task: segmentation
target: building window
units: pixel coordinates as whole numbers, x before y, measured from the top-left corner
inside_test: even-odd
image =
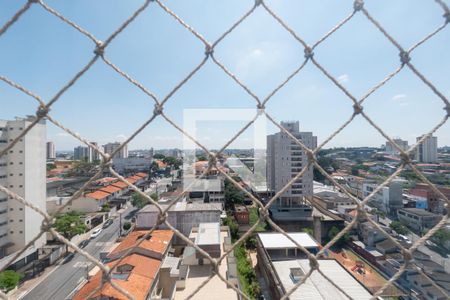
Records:
[[[23,220],[21,219],[19,219],[19,222],[23,222]]]
[[[12,188],[15,186],[11,185],[8,187]]]
[[[10,231],[10,234],[13,234],[14,232],[15,231]]]
[[[23,174],[21,173],[19,173],[19,176],[23,176]]]
[[[19,208],[20,211],[23,211],[23,208]]]
[[[24,233],[22,232],[24,231],[19,231],[20,234]]]
[[[9,153],[13,153],[15,151],[11,150],[10,149]]]
[[[21,151],[20,149],[19,153],[23,153],[22,149]]]
[[[23,162],[19,162],[19,165],[23,165]]]

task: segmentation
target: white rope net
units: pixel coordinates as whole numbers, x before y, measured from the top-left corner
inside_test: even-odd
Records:
[[[101,289],[104,283],[108,282],[121,293],[131,300],[134,296],[111,280],[111,268],[65,238],[52,227],[56,215],[64,210],[75,199],[81,196],[88,186],[101,176],[105,169],[138,193],[147,199],[159,209],[158,226],[163,223],[190,246],[212,262],[212,274],[193,292],[186,298],[192,298],[212,278],[216,276],[246,299],[250,299],[218,272],[219,265],[236,247],[253,233],[261,222],[268,222],[273,229],[286,237],[305,253],[310,262],[310,271],[290,290],[282,298],[286,299],[315,272],[318,272],[345,295],[349,298],[348,294],[321,271],[318,258],[357,224],[359,219],[367,215],[363,208],[374,195],[387,185],[408,166],[431,190],[448,204],[450,200],[417,169],[409,157],[419,144],[445,124],[450,115],[450,104],[446,96],[424,75],[412,63],[411,57],[415,50],[442,31],[450,21],[450,12],[448,6],[441,0],[434,1],[442,9],[443,15],[442,24],[410,47],[405,48],[397,42],[371,14],[365,7],[363,0],[354,1],[352,11],[321,38],[311,45],[306,43],[282,18],[278,16],[264,0],[256,0],[252,8],[234,23],[216,41],[210,42],[160,0],[147,0],[131,15],[104,41],[97,39],[92,33],[73,22],[41,0],[28,0],[0,29],[0,38],[33,6],[37,6],[67,24],[92,41],[93,51],[92,58],[52,97],[46,101],[39,96],[4,75],[0,74],[0,80],[35,99],[38,105],[35,120],[15,139],[9,142],[0,153],[0,157],[4,155],[42,119],[46,119],[84,144],[98,151],[102,159],[100,170],[81,187],[55,214],[51,215],[5,187],[0,185],[0,191],[37,212],[44,218],[41,228],[41,232],[10,260],[10,264],[16,259],[44,233],[49,232],[57,239],[100,268],[103,273],[102,284],[92,294]],[[213,258],[176,229],[167,221],[167,211],[189,191],[196,181],[184,189],[180,196],[164,208],[153,199],[112,169],[112,157],[117,153],[157,118],[161,118],[191,140],[209,155],[209,166],[197,180],[202,179],[209,170],[216,166],[216,157],[220,154],[250,126],[254,123],[258,115],[266,118],[289,137],[307,153],[308,164],[264,205],[262,201],[247,191],[231,177],[220,168],[216,169],[250,198],[259,207],[260,219],[244,234],[218,259]],[[152,116],[145,122],[110,155],[52,117],[51,108],[93,65],[101,63],[105,64],[139,89],[154,102],[154,110]],[[150,8],[161,9],[176,20],[205,46],[204,58],[164,97],[160,98],[108,59],[107,48],[123,30]],[[254,100],[259,113],[226,143],[219,151],[213,153],[164,113],[164,106],[180,88],[184,86],[205,64],[209,60],[213,62],[249,94]],[[297,69],[293,72],[265,97],[258,96],[214,55],[214,51],[228,35],[232,33],[246,19],[257,10],[264,10],[304,47],[304,58],[300,61]],[[286,232],[270,219],[268,211],[273,202],[306,172],[310,166],[314,166],[331,182],[348,196],[357,206],[357,216],[315,255],[297,243]],[[268,101],[308,64],[314,65],[350,100],[349,105],[353,105],[353,114],[315,149],[310,149],[273,118],[265,108]],[[351,194],[319,165],[316,158],[316,154],[359,115],[366,121],[398,150],[402,160],[396,171],[392,174],[369,195],[361,200]],[[316,48],[358,14],[362,14],[371,25],[375,26],[393,46],[397,48],[399,56],[399,66],[359,98],[355,96],[343,86],[337,78],[332,75],[314,54]],[[393,78],[405,68],[409,69],[445,104],[442,119],[414,145],[405,151],[365,112],[363,104],[367,98]],[[394,283],[409,268],[414,267],[413,253],[441,228],[450,219],[448,214],[442,217],[441,221],[407,249],[392,237],[370,218],[366,218],[373,226],[379,230],[400,249],[404,259],[404,263],[395,274],[380,288],[371,297],[375,299]],[[431,284],[450,299],[450,295],[419,269],[421,274],[430,280]],[[147,238],[157,226],[137,242],[136,246]],[[7,295],[0,291],[0,297],[7,299]],[[121,258],[115,264],[121,263]]]

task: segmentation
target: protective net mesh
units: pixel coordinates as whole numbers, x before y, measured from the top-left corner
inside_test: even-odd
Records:
[[[312,45],[307,44],[299,35],[262,0],[256,0],[252,8],[233,24],[216,41],[211,42],[188,24],[165,4],[158,0],[147,0],[112,33],[105,41],[101,41],[88,31],[67,18],[41,0],[30,0],[11,17],[0,29],[0,37],[20,19],[33,6],[38,6],[64,23],[68,24],[93,42],[93,56],[48,102],[4,75],[0,75],[0,80],[35,99],[38,104],[35,120],[0,152],[0,157],[4,155],[42,119],[46,119],[78,140],[99,152],[102,158],[100,170],[77,191],[55,214],[51,215],[5,187],[0,185],[0,191],[37,212],[44,218],[40,234],[11,259],[11,263],[17,258],[42,235],[47,232],[100,268],[103,273],[102,285],[96,289],[99,290],[107,282],[129,299],[134,299],[133,295],[111,280],[111,268],[65,238],[52,227],[55,215],[62,211],[75,199],[81,196],[88,186],[101,176],[105,169],[155,205],[159,211],[158,225],[164,224],[189,245],[212,262],[212,273],[188,298],[192,297],[212,278],[217,276],[244,298],[249,298],[218,272],[219,265],[238,245],[252,234],[261,222],[268,222],[274,231],[281,233],[305,253],[310,262],[311,270],[282,297],[287,298],[315,272],[318,272],[345,295],[349,298],[348,294],[321,271],[318,257],[322,254],[353,228],[363,216],[400,249],[404,259],[404,263],[395,274],[384,285],[374,292],[373,300],[387,289],[409,268],[417,268],[418,272],[430,280],[431,284],[450,299],[446,291],[429,278],[425,273],[414,265],[412,254],[443,226],[448,220],[449,215],[444,215],[439,223],[407,249],[370,218],[368,218],[364,207],[373,196],[392,181],[403,170],[408,166],[435,193],[448,204],[449,199],[417,169],[410,158],[418,145],[444,125],[450,115],[450,105],[448,100],[427,77],[420,72],[411,61],[411,56],[415,50],[444,29],[450,21],[450,12],[448,7],[442,0],[435,0],[436,4],[442,8],[443,15],[442,24],[409,48],[405,48],[397,42],[371,14],[365,7],[362,0],[354,0],[352,12]],[[216,158],[260,116],[264,116],[289,137],[307,153],[308,164],[264,205],[262,201],[247,191],[231,177],[220,168],[216,168],[219,172],[252,199],[259,209],[260,219],[244,234],[218,259],[213,258],[170,224],[167,219],[167,213],[171,206],[184,196],[196,182],[185,188],[182,193],[167,206],[162,207],[153,199],[112,169],[112,157],[117,153],[157,118],[162,118],[201,148],[209,155],[209,166],[197,180],[202,179],[210,169],[216,166]],[[54,119],[50,113],[53,105],[96,63],[104,63],[155,102],[153,115],[143,124],[111,154],[107,154],[95,145]],[[108,46],[133,22],[151,6],[155,9],[161,9],[173,18],[194,36],[205,46],[204,57],[199,64],[164,97],[160,98],[108,59],[107,52]],[[171,99],[175,92],[184,86],[205,64],[209,60],[213,62],[249,94],[254,99],[258,112],[252,120],[246,125],[218,151],[213,153],[185,131],[164,113],[164,105]],[[264,10],[304,47],[304,57],[299,63],[299,67],[284,80],[264,98],[259,97],[214,55],[214,49],[247,18],[257,10]],[[357,204],[357,216],[315,255],[297,243],[281,228],[269,218],[268,210],[275,200],[281,195],[311,167],[315,167],[331,182]],[[273,118],[265,107],[268,101],[309,63],[313,65],[347,96],[353,108],[353,115],[338,128],[315,149],[310,149]],[[315,154],[352,122],[358,114],[363,118],[388,141],[394,146],[401,156],[401,162],[396,171],[392,174],[369,195],[362,200],[357,198],[350,193],[318,164]],[[359,98],[346,89],[320,62],[314,55],[315,49],[358,14],[362,14],[369,23],[377,28],[398,51],[399,57],[399,66]],[[378,125],[365,113],[363,104],[368,97],[401,72],[405,68],[410,69],[444,104],[443,118],[414,145],[405,151]],[[155,227],[137,242],[136,246],[147,238],[157,228]],[[6,299],[7,295],[0,291],[0,296]],[[120,264],[121,258],[115,264]]]

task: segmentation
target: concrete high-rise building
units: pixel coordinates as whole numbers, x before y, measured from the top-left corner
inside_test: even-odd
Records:
[[[100,155],[98,151],[91,147],[89,147],[89,161],[92,162],[99,161],[100,159]],[[97,147],[98,147],[98,144],[95,142],[91,142],[91,144]]]
[[[268,188],[275,193],[281,190],[291,179],[297,175],[308,162],[306,152],[298,145],[285,133],[281,131],[267,136],[267,180]],[[303,176],[287,189],[277,200],[276,208],[286,211],[286,208],[303,208],[307,206],[304,198],[313,197],[313,167],[311,166],[306,171]],[[282,122],[281,125],[289,131],[294,136],[298,139],[307,147],[313,149],[317,146],[317,137],[313,136],[313,132],[299,132],[299,121],[295,122]],[[297,214],[302,214],[299,210]]]
[[[41,120],[4,155],[0,157],[0,185],[5,187],[41,209],[46,211],[46,127],[45,120]],[[0,192],[0,258],[20,250],[39,234],[43,217],[30,208],[13,199],[7,197],[5,193]],[[7,143],[15,139],[34,121],[34,117],[29,117],[25,119],[17,118],[11,121],[0,120],[0,151],[6,147]],[[44,234],[28,249],[22,254],[16,262],[21,265],[37,258],[37,249],[45,245],[46,239]]]
[[[115,142],[113,143],[109,143],[105,145],[103,145],[104,151],[104,152],[108,154],[112,154],[116,149],[120,147],[121,144],[119,142]],[[127,145],[126,145],[116,154],[115,154],[113,158],[127,158],[128,156],[128,152]]]
[[[397,148],[389,141],[387,141],[385,146],[386,150],[385,151],[390,154],[392,155],[396,155],[400,153],[399,152]],[[409,148],[408,143],[409,142],[398,138],[392,140],[404,151],[407,151]]]
[[[74,160],[81,160],[90,162],[89,161],[90,156],[89,153],[89,148],[84,146],[78,146],[74,148]]]
[[[46,156],[47,160],[54,160],[56,157],[55,146],[53,142],[52,141],[48,141],[46,145]]]
[[[416,150],[416,160],[419,162],[429,163],[433,163],[437,162],[437,137],[433,136],[428,136],[423,142],[419,144]],[[422,137],[422,136],[416,138],[417,143]]]

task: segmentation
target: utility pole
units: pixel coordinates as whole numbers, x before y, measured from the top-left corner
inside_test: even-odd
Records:
[[[119,237],[121,237],[122,233],[122,213],[119,213]]]

